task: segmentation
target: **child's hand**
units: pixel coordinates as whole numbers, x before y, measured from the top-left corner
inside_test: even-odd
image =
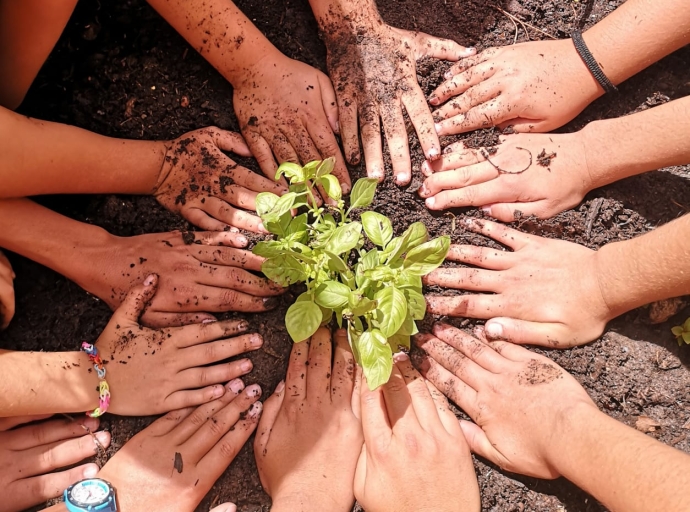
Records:
[[[563,451],[559,444],[560,440],[577,443],[577,439],[570,437],[568,427],[573,412],[577,410],[599,414],[598,410],[586,392],[571,375],[547,358],[508,342],[479,340],[447,324],[435,324],[432,334],[419,334],[414,342],[429,355],[422,363],[422,373],[472,418],[477,424],[461,420],[460,426],[473,452],[487,459],[505,470],[539,478],[555,478],[560,475],[553,463]]]
[[[497,48],[489,48],[475,57],[464,60],[452,67],[446,75],[447,81],[435,90],[429,101],[434,107],[450,101],[435,111],[436,129],[439,135],[457,134],[491,126],[512,126],[518,132],[547,132],[563,125],[578,115],[583,109],[603,92],[579,56],[571,40],[529,42]]]
[[[418,511],[455,512],[471,512],[480,510],[479,490],[470,452],[457,419],[451,411],[445,398],[434,386],[421,378],[406,355],[398,354],[388,383],[372,392],[364,382],[361,387],[361,411],[365,442],[357,467],[355,478],[355,496],[366,512],[414,512]]]
[[[263,340],[259,334],[243,334],[249,327],[246,321],[221,321],[157,330],[145,328],[138,323],[139,317],[156,292],[158,277],[152,274],[140,285],[132,289],[95,344],[101,357],[106,363],[106,376],[111,392],[110,412],[121,415],[141,416],[164,413],[178,408],[196,406],[221,397],[227,392],[222,384],[252,371],[252,363],[248,358],[226,363],[214,364],[242,353],[260,348]],[[241,381],[235,380],[230,386],[240,385]]]
[[[14,278],[16,277],[8,260],[1,251],[0,254],[0,330],[5,329],[9,324],[15,313],[15,297],[13,283]]]
[[[335,336],[335,354],[331,366],[332,343],[329,331],[321,327],[311,339],[293,345],[286,381],[278,386],[273,394],[265,403],[265,409],[254,444],[254,451],[263,488],[273,498],[273,511],[350,511],[354,502],[352,486],[356,463],[363,441],[360,422],[356,415],[359,403],[358,392],[353,393],[356,384],[355,365],[345,331],[339,330]]]
[[[149,512],[153,510],[188,512],[195,510],[203,498],[237,455],[257,425],[263,406],[258,400],[262,392],[258,385],[252,385],[243,390],[242,380],[230,382],[223,397],[199,407],[176,410],[157,420],[126,443],[103,467],[98,476],[111,483],[116,490],[119,509],[129,512]],[[219,512],[235,512],[235,507],[229,503],[213,510]]]
[[[257,193],[266,191],[281,194],[287,191],[287,187],[238,165],[222,152],[232,152],[245,157],[252,156],[246,144],[238,134],[211,127],[190,132],[170,142],[156,187],[153,194],[162,205],[171,211],[178,213],[194,225],[209,231],[223,231],[229,227],[240,228],[255,232],[266,233],[260,219],[246,210],[255,211]]]
[[[332,84],[325,74],[299,61],[280,56],[276,58],[262,58],[249,70],[234,90],[233,101],[243,136],[264,173],[272,180],[278,167],[273,156],[281,163],[288,161],[302,164],[331,157],[336,157],[336,165],[333,173],[338,179],[345,194],[350,190],[350,178],[334,133],[338,133],[338,113]]]
[[[501,144],[494,148],[468,149],[460,142],[447,147],[442,158],[432,163],[425,162],[422,167],[427,177],[418,194],[426,200],[426,206],[432,210],[471,206],[481,207],[486,214],[505,222],[512,222],[516,211],[542,218],[549,218],[580,203],[587,192],[593,188],[581,132],[567,134],[521,134],[502,137]]]

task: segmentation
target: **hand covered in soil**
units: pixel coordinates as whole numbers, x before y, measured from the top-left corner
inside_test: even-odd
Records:
[[[188,512],[193,512],[217,480],[230,464],[256,427],[263,406],[258,400],[262,392],[258,385],[251,385],[245,389],[241,380],[234,380],[227,385],[225,394],[220,398],[197,408],[188,408],[176,410],[157,420],[126,443],[106,464],[98,476],[108,481],[116,488],[119,509],[128,512],[148,512],[152,510]],[[220,512],[233,512],[237,509],[231,504],[225,504],[213,510]]]
[[[202,229],[212,231],[222,231],[232,227],[263,233],[267,232],[256,215],[250,214],[247,210],[255,211],[257,192],[271,192],[280,195],[288,188],[240,166],[222,152],[231,152],[247,157],[252,156],[246,144],[238,134],[212,127],[190,132],[168,143],[163,165],[153,194],[161,205],[178,214]]]
[[[461,141],[447,147],[442,158],[430,164],[426,161],[422,167],[427,177],[418,194],[425,199],[427,207],[433,211],[456,207],[478,206],[487,214],[504,222],[513,222],[516,211],[542,218],[549,218],[580,203],[585,195],[592,188],[592,180],[588,168],[584,145],[578,133],[568,134],[519,134],[501,138],[501,144],[495,147],[475,149],[466,148]]]
[[[254,444],[254,451],[262,485],[273,501],[273,511],[350,511],[354,503],[353,478],[358,457],[363,441],[360,422],[358,418],[359,402],[358,390],[360,380],[355,375],[355,365],[345,331],[340,329],[335,335],[335,353],[332,359],[332,344],[330,332],[322,327],[310,339],[293,345],[286,381],[279,384],[274,393],[265,403],[265,408]]]
[[[472,294],[449,296],[427,295],[428,312],[432,314],[487,319],[486,333],[489,338],[505,340],[520,344],[530,344],[562,349],[590,342],[601,335],[608,321],[614,317],[602,294],[596,252],[574,243],[529,235],[495,222],[466,218],[464,228],[491,238],[508,247],[511,251],[466,245],[452,245],[446,259],[480,268],[439,268],[423,278],[425,284],[461,290],[491,292],[486,294]]]
[[[107,378],[111,393],[110,412],[121,415],[141,416],[164,413],[178,408],[194,406],[219,398],[228,391],[219,383],[227,382],[252,371],[252,363],[248,358],[227,363],[214,364],[242,353],[260,348],[263,341],[259,334],[242,334],[250,327],[246,321],[220,321],[156,330],[145,328],[137,322],[148,301],[152,300],[156,292],[158,277],[152,274],[142,284],[132,289],[95,344],[102,359],[106,362]]]
[[[523,347],[500,341],[479,340],[447,324],[435,324],[433,334],[419,334],[414,341],[428,355],[422,362],[422,374],[468,414],[476,423],[460,420],[460,426],[473,452],[487,459],[505,470],[539,478],[556,479],[560,474],[553,464],[561,452],[559,444],[567,435],[572,412],[583,406],[597,415],[598,410],[586,392],[571,375],[547,358],[531,352]]]
[[[16,427],[21,424],[47,419],[48,415],[22,417],[0,418],[0,484],[3,496],[0,508],[1,512],[16,512],[24,510],[61,495],[68,486],[80,480],[95,477],[99,469],[97,465],[92,463],[80,465],[63,471],[53,471],[74,465],[98,453],[98,448],[93,435],[104,449],[110,444],[110,434],[104,431],[95,432],[99,425],[98,419],[84,417],[75,421],[60,419]]]
[[[334,133],[338,131],[338,113],[332,84],[325,74],[301,62],[281,56],[277,58],[263,58],[257,62],[234,89],[233,101],[242,132],[262,171],[273,180],[277,167],[273,154],[280,164],[286,161],[305,164],[311,161],[335,157],[336,163],[333,173],[339,180],[344,193],[349,193],[351,181]]]
[[[410,512],[424,510],[443,512],[468,512],[480,510],[479,490],[470,451],[459,424],[446,399],[431,383],[422,378],[414,368],[405,354],[397,354],[389,383],[372,392],[364,382],[361,387],[361,410],[365,444],[358,462],[355,478],[355,496],[366,512],[385,512],[389,511]]]
[[[13,282],[15,275],[9,261],[1,251],[0,253],[0,330],[5,329],[9,324],[15,313],[15,298]]]
[[[407,185],[411,179],[411,161],[408,143],[408,132],[403,115],[403,107],[416,130],[425,157],[432,160],[440,156],[440,143],[434,127],[434,121],[421,88],[417,82],[416,61],[424,56],[454,61],[474,54],[474,49],[463,47],[452,41],[394,28],[379,19],[360,23],[352,22],[349,28],[334,23],[333,27],[325,26],[324,30],[328,56],[328,68],[337,94],[341,131],[346,157],[352,165],[360,161],[358,130],[358,118],[367,170],[367,175],[380,181],[384,179],[384,165],[381,137],[382,126],[391,156],[394,177],[398,185]]]
[[[260,278],[248,271],[260,272],[263,259],[248,251],[237,249],[249,243],[243,235],[227,232],[173,232],[129,237],[115,237],[101,248],[92,260],[97,266],[85,268],[85,275],[74,278],[80,286],[102,299],[114,310],[121,304],[131,287],[140,283],[150,274],[159,274],[158,292],[147,306],[142,318],[143,324],[154,327],[186,324],[215,318],[206,312],[222,312],[231,311],[260,312],[273,308],[276,302],[275,296],[284,292],[283,288],[264,278]]]
[[[490,48],[451,67],[446,76],[447,80],[432,93],[429,101],[434,107],[448,102],[434,112],[437,134],[442,135],[462,133],[493,126],[504,128],[508,126],[519,132],[548,132],[570,121],[603,92],[579,56],[571,39],[566,40],[530,42],[497,48]]]

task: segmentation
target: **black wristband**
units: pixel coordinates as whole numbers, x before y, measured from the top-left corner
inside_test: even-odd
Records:
[[[578,54],[586,65],[593,76],[601,86],[607,93],[617,92],[618,90],[616,86],[609,80],[587,47],[580,31],[577,30],[572,32],[571,37]]]

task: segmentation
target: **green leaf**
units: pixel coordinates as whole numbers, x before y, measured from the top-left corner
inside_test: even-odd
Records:
[[[414,320],[421,320],[425,317],[427,306],[426,301],[422,293],[417,290],[410,288],[406,288],[402,290],[407,300],[408,314],[411,315]]]
[[[308,215],[305,213],[297,216],[291,219],[289,226],[287,230],[287,234],[306,233],[307,229]]]
[[[690,332],[683,332],[682,337],[683,341],[687,344],[690,344]]]
[[[313,178],[317,175],[318,169],[322,161],[316,160],[310,162],[305,165],[303,169],[304,177],[303,181],[307,181]]]
[[[360,253],[360,258],[355,268],[355,274],[357,286],[361,287],[365,287],[367,282],[370,278],[365,275],[365,271],[375,268],[379,263],[379,253],[377,249],[373,249],[363,254],[363,257]]]
[[[270,279],[285,287],[298,282],[305,281],[307,276],[306,270],[301,262],[293,255],[289,253],[285,253],[277,256],[268,258],[262,265],[262,272]]]
[[[392,279],[395,275],[394,271],[390,268],[386,266],[380,266],[373,269],[368,270],[363,273],[365,277],[377,282],[388,281]]]
[[[338,255],[347,253],[358,245],[361,233],[362,225],[358,222],[353,222],[336,228],[324,249]]]
[[[410,288],[421,292],[422,288],[422,281],[420,276],[414,275],[409,273],[403,270],[398,276],[395,283],[396,287],[401,289],[405,289]]]
[[[408,273],[420,276],[426,275],[442,264],[450,246],[450,237],[446,235],[438,238],[420,245],[408,252],[404,261],[404,267]]]
[[[388,381],[392,370],[392,352],[386,337],[379,331],[374,329],[374,330],[363,332],[357,341],[358,351],[360,355],[362,368],[370,389],[374,390]]]
[[[377,306],[377,302],[370,299],[356,292],[352,292],[349,297],[348,302],[351,311],[354,316],[362,316],[369,312],[374,310]]]
[[[369,211],[362,213],[361,218],[364,229],[369,239],[375,244],[381,247],[386,246],[391,239],[393,234],[393,230],[390,220],[385,216],[373,211]]]
[[[416,335],[419,331],[415,322],[409,313],[408,314],[400,328],[395,334],[399,334],[409,336]]]
[[[378,303],[377,312],[377,326],[385,337],[391,336],[399,330],[403,323],[407,315],[407,302],[404,293],[392,286],[387,286],[378,292],[375,297]]]
[[[252,253],[262,257],[267,258],[274,257],[287,252],[278,241],[269,240],[267,241],[262,241],[258,242],[252,250]]]
[[[671,331],[673,334],[673,335],[677,337],[682,335],[683,331],[683,327],[679,326],[674,326],[676,327],[672,327]]]
[[[256,200],[256,210],[258,215],[262,216],[269,212],[275,205],[279,199],[279,196],[270,192],[262,192],[257,195]]]
[[[409,350],[411,345],[410,341],[411,339],[409,335],[405,335],[397,333],[388,339],[388,342],[391,347],[391,349],[394,353],[402,351]]]
[[[264,226],[268,231],[281,237],[285,237],[289,228],[290,224],[292,220],[291,212],[286,212],[276,220],[264,220]]]
[[[348,270],[340,273],[341,281],[346,285],[352,290],[356,289],[357,285],[356,284],[355,277],[352,271]]]
[[[366,207],[372,203],[378,182],[376,179],[368,178],[360,178],[355,184],[351,192],[350,199],[350,209]]]
[[[303,168],[297,164],[290,162],[285,162],[278,167],[275,177],[275,180],[279,180],[280,177],[284,175],[291,183],[295,182],[296,183],[305,181],[305,174]]]
[[[359,340],[362,333],[362,329],[357,327],[356,322],[352,320],[349,320],[347,326],[348,340],[353,353],[354,358],[357,364],[361,366],[362,362],[361,357],[359,351]],[[354,320],[358,320],[356,316]],[[361,324],[361,320],[359,323]]]
[[[409,233],[407,243],[403,251],[406,252],[413,248],[414,248],[428,240],[428,232],[426,226],[420,222],[416,222],[411,224],[406,231]]]
[[[288,192],[279,198],[272,208],[267,212],[260,216],[266,222],[278,222],[282,216],[293,208],[297,195],[293,192]]]
[[[343,307],[348,303],[348,299],[351,291],[349,287],[337,281],[326,281],[318,286],[315,292],[315,302],[319,305],[325,308],[334,309]]]
[[[286,314],[285,320],[287,331],[294,342],[300,342],[308,339],[315,333],[321,324],[322,318],[322,311],[316,304],[310,301],[300,301],[293,304],[288,310]]]
[[[337,255],[329,251],[324,251],[328,259],[328,264],[329,270],[336,272],[347,272],[349,269],[343,260]]]
[[[335,166],[335,157],[330,157],[320,162],[315,175],[318,178],[320,178],[331,174]]]
[[[329,174],[319,178],[319,182],[322,186],[329,197],[337,201],[342,198],[342,190],[340,184],[338,180],[335,176]]]

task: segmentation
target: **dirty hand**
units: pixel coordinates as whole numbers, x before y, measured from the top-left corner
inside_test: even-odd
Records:
[[[556,478],[561,475],[555,467],[556,458],[561,453],[560,442],[568,436],[572,412],[583,408],[595,414],[599,412],[587,393],[571,375],[547,358],[531,352],[523,347],[500,341],[479,340],[447,324],[435,324],[433,334],[419,334],[414,341],[427,355],[422,362],[422,373],[476,422],[461,421],[460,426],[473,452],[487,459],[505,470],[539,478]]]
[[[266,176],[273,180],[277,169],[276,158],[279,163],[290,162],[306,164],[311,161],[335,157],[336,163],[333,173],[339,180],[344,193],[349,193],[351,180],[334,134],[338,132],[338,113],[332,84],[326,75],[306,64],[280,55],[279,57],[260,59],[246,74],[234,90],[233,100],[243,136]]]
[[[329,330],[322,327],[310,339],[293,345],[286,381],[279,384],[274,393],[265,403],[265,411],[260,423],[254,444],[254,451],[262,485],[273,501],[273,511],[320,511],[324,510],[349,512],[354,504],[353,479],[358,456],[363,442],[360,422],[358,418],[359,404],[358,390],[359,380],[356,376],[354,359],[344,330],[338,330],[335,335],[336,344],[333,349]]]
[[[480,268],[439,268],[423,278],[425,284],[470,291],[492,292],[485,294],[471,294],[452,296],[427,295],[428,312],[432,314],[487,319],[486,334],[489,338],[505,340],[520,344],[530,344],[562,349],[587,343],[600,336],[609,320],[616,316],[603,298],[598,271],[597,252],[574,243],[529,235],[494,222],[474,219],[465,219],[464,227],[469,230],[487,236],[508,247],[511,251],[465,245],[453,245],[446,259]]]
[[[75,421],[59,419],[14,428],[18,425],[48,418],[48,415],[22,417],[0,418],[0,485],[3,490],[3,497],[0,506],[0,512],[16,512],[27,509],[53,498],[59,497],[68,486],[80,480],[95,477],[99,469],[97,465],[92,463],[80,465],[64,471],[53,472],[60,468],[73,466],[84,459],[91,457],[98,453],[98,447],[94,440],[93,435],[104,449],[110,444],[110,433],[103,431],[95,432],[99,425],[99,420],[83,417]]]
[[[139,317],[156,292],[158,277],[152,274],[141,284],[131,290],[96,342],[100,357],[106,362],[106,377],[112,395],[109,412],[121,415],[139,416],[165,413],[178,408],[194,406],[222,397],[226,390],[221,384],[252,371],[252,363],[248,358],[226,363],[214,364],[242,353],[260,348],[263,342],[260,334],[242,334],[250,327],[246,321],[220,321],[156,330],[145,328],[138,323]]]
[[[454,61],[474,54],[474,49],[463,47],[452,41],[395,28],[385,24],[376,14],[376,20],[370,16],[348,22],[349,26],[336,21],[331,28],[327,22],[323,28],[328,54],[328,69],[337,93],[342,138],[346,157],[351,164],[357,164],[360,159],[358,131],[358,118],[367,170],[367,175],[380,181],[384,179],[384,163],[382,151],[381,127],[385,135],[391,156],[394,177],[398,185],[407,185],[411,179],[411,160],[408,142],[408,133],[403,115],[404,108],[416,130],[425,157],[432,160],[440,156],[440,143],[434,127],[434,121],[421,88],[417,82],[416,61],[424,56]]]
[[[116,490],[119,508],[128,512],[147,512],[157,510],[188,512],[194,511],[217,480],[237,455],[257,425],[263,406],[258,400],[262,392],[258,385],[251,385],[245,389],[242,382],[238,379],[227,384],[225,394],[220,398],[197,408],[188,408],[176,410],[157,420],[126,443],[106,464],[99,473],[99,477],[111,483]],[[217,508],[216,512],[235,512],[235,507],[231,503]]]
[[[398,354],[388,383],[372,392],[364,382],[361,387],[361,411],[365,442],[357,467],[355,478],[355,495],[359,503],[369,512],[384,512],[394,510],[400,512],[426,511],[451,512],[471,512],[480,510],[479,490],[470,451],[459,424],[446,399],[431,383],[422,378],[414,368],[405,354]]]
[[[490,148],[468,149],[460,141],[447,147],[442,158],[431,163],[425,162],[421,167],[427,177],[419,191],[419,195],[426,199],[426,206],[433,211],[456,207],[477,206],[490,216],[505,222],[513,222],[516,211],[542,218],[549,218],[580,203],[587,192],[593,188],[581,135],[577,132],[569,134],[521,134],[502,137],[500,145]]]
[[[446,75],[447,80],[432,93],[430,100],[431,106],[438,106],[451,100],[434,112],[437,134],[444,135],[462,133],[493,126],[505,127],[512,126],[517,132],[547,132],[565,124],[577,116],[583,109],[603,92],[579,56],[571,40],[529,42],[497,48],[490,48],[453,66]]]
[[[247,251],[238,248],[247,246],[248,241],[243,235],[229,232],[171,232],[130,237],[114,237],[97,249],[97,254],[89,260],[94,266],[85,266],[73,279],[83,288],[104,300],[114,310],[119,306],[131,288],[140,283],[150,274],[159,274],[158,292],[147,306],[141,320],[144,324],[153,327],[182,325],[215,318],[206,312],[225,312],[230,311],[259,312],[274,308],[278,300],[274,298],[285,290],[266,279],[251,273],[260,271],[263,259]]]
[[[11,266],[9,261],[0,250],[0,330],[5,329],[9,324],[15,313],[15,296],[14,292],[13,281],[16,276]]]
[[[260,233],[267,233],[257,216],[246,212],[256,210],[256,195],[261,192],[271,192],[281,195],[287,188],[237,164],[222,152],[226,151],[247,157],[253,156],[240,135],[213,127],[192,131],[168,143],[165,158],[153,194],[161,205],[173,212],[180,214],[191,223],[202,229],[210,231],[222,231],[232,227]]]

